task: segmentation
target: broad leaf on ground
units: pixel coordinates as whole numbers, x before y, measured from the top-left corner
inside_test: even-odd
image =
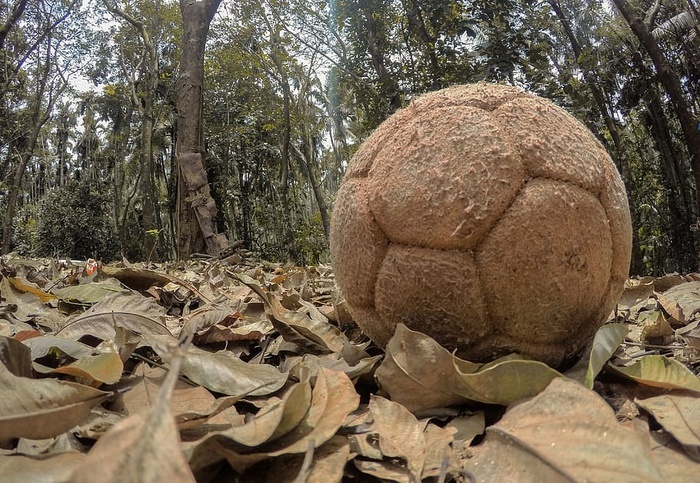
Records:
[[[199,441],[184,444],[189,457],[190,465],[196,472],[222,459],[226,459],[233,469],[241,473],[254,464],[272,457],[293,454],[307,453],[311,447],[318,448],[334,436],[349,414],[359,407],[359,396],[356,392],[350,379],[343,373],[321,368],[317,375],[312,394],[311,405],[300,423],[285,435],[257,448],[252,452],[245,453],[227,443],[226,438],[215,433]]]
[[[484,442],[474,449],[475,456],[466,462],[466,469],[472,473],[477,481],[651,481],[663,482],[661,474],[651,461],[649,445],[638,433],[619,424],[612,409],[602,398],[579,383],[566,378],[555,378],[545,391],[531,399],[512,406],[499,422],[487,429]]]
[[[70,480],[77,483],[98,481],[105,482],[137,481],[147,483],[153,483],[165,481],[178,483],[183,482],[193,482],[194,478],[180,447],[180,441],[174,418],[170,410],[172,391],[178,379],[180,364],[184,356],[180,349],[172,356],[171,368],[159,392],[154,405],[144,411],[130,416],[111,428],[95,445],[90,451],[86,459],[73,471]]]
[[[413,412],[471,400],[485,403],[506,405],[523,398],[531,397],[543,390],[555,377],[561,377],[560,373],[541,362],[521,358],[515,355],[502,358],[487,364],[477,364],[457,358],[431,338],[419,332],[412,331],[400,323],[387,346],[385,359],[376,372],[376,378],[382,389],[388,393],[393,401],[400,403]]]
[[[79,384],[51,379],[34,380],[13,375],[4,365],[0,363],[0,387],[13,389],[9,391],[4,390],[0,402],[0,435],[5,439],[22,437],[34,439],[42,439],[56,436],[70,429],[84,421],[92,408],[98,405],[112,394]]]
[[[700,379],[682,364],[674,360],[661,355],[647,355],[641,357],[628,366],[618,366],[611,364],[607,365],[608,370],[645,385],[656,387],[674,389],[684,389],[696,392],[700,392]]]
[[[182,365],[182,373],[194,382],[216,392],[231,396],[258,395],[272,394],[281,388],[287,380],[287,375],[279,371],[276,367],[265,364],[249,364],[235,357],[224,351],[213,353],[190,346],[187,350],[187,356]],[[169,336],[144,335],[145,340],[167,363],[170,353],[170,348],[175,339]]]
[[[643,399],[636,399],[635,403],[651,414],[662,427],[671,434],[681,444],[685,447],[688,454],[694,455],[696,459],[700,454],[700,400],[696,393],[685,391],[673,391],[666,394]]]

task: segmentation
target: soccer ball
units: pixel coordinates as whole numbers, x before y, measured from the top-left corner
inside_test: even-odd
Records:
[[[374,342],[385,347],[399,323],[430,336],[460,357],[476,362],[485,362],[513,352],[534,358],[557,368],[572,361],[606,320],[622,290],[628,274],[631,249],[631,221],[625,189],[618,172],[600,142],[583,125],[553,103],[514,87],[480,83],[450,88],[424,95],[390,117],[365,141],[351,161],[335,200],[330,235],[332,267],[355,321]]]

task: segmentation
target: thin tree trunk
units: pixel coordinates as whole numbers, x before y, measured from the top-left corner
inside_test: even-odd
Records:
[[[666,58],[662,50],[652,35],[650,27],[631,5],[627,0],[612,0],[649,55],[655,67],[659,82],[663,85],[670,99],[683,132],[687,148],[691,158],[691,165],[696,186],[696,204],[700,210],[700,133],[697,129],[697,122],[684,95],[680,80],[673,67]]]
[[[599,86],[597,72],[579,61],[582,57],[583,50],[574,32],[569,20],[563,11],[560,2],[553,0],[549,2],[568,38],[577,64],[584,74],[584,79],[593,97],[601,116],[613,142],[614,150],[614,157],[620,169],[621,174],[629,194],[634,193],[636,189],[628,164],[618,127],[611,115],[603,91]],[[639,275],[643,273],[643,261],[638,239],[637,231],[633,229],[632,254],[630,272]],[[636,207],[630,202],[631,214],[633,224],[637,225],[639,218]]]
[[[39,79],[34,101],[35,107],[32,117],[32,129],[22,152],[19,156],[19,162],[15,170],[12,184],[8,198],[7,207],[3,222],[3,231],[1,253],[6,255],[10,251],[13,232],[13,224],[23,178],[27,165],[31,159],[40,133],[43,126],[49,119],[57,96],[65,89],[65,85],[61,85],[57,88],[50,84],[49,77],[53,60],[48,50],[46,57],[42,79]],[[47,105],[43,109],[43,100],[48,95]],[[48,86],[48,94],[46,91]]]

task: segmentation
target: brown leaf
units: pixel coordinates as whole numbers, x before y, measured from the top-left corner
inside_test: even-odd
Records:
[[[113,384],[120,381],[124,367],[120,357],[117,353],[108,352],[108,353],[86,356],[68,365],[56,368],[51,372],[69,375],[74,377],[87,379],[92,382],[96,381],[99,383]]]
[[[42,439],[59,435],[84,421],[92,408],[98,405],[112,394],[79,384],[48,379],[36,380],[14,376],[4,365],[0,363],[0,387],[13,389],[3,391],[3,395],[0,399],[0,434],[4,439],[22,437],[34,439]]]
[[[601,397],[576,382],[558,377],[543,392],[531,399],[515,405],[509,409],[500,421],[486,430],[486,437],[481,446],[474,448],[475,456],[466,462],[466,468],[479,481],[654,481],[663,482],[661,474],[651,461],[649,444],[634,431],[619,424],[612,409]]]
[[[377,381],[393,400],[405,406],[413,412],[451,404],[462,403],[469,400],[493,404],[505,405],[536,394],[545,388],[551,380],[562,375],[542,362],[521,358],[516,355],[507,356],[487,364],[477,364],[457,358],[431,338],[419,332],[412,331],[400,323],[387,346],[385,359],[376,372]]]
[[[187,357],[182,365],[182,373],[194,382],[216,392],[232,396],[272,394],[281,388],[287,380],[287,375],[281,372],[274,366],[263,364],[249,364],[231,355],[225,351],[214,353],[209,352],[190,346],[187,350]],[[173,341],[173,337],[149,335],[144,337],[150,346],[162,357],[167,361],[170,353],[169,346]]]
[[[193,482],[194,478],[181,450],[176,424],[170,409],[172,391],[178,379],[179,367],[183,357],[182,352],[176,352],[172,358],[172,367],[158,394],[154,405],[145,411],[130,416],[117,424],[101,437],[88,454],[87,458],[73,471],[70,481],[78,483],[99,481],[104,482],[130,481],[147,483],[167,481],[172,482]]]
[[[664,427],[678,442],[687,447],[692,447],[695,454],[700,454],[700,398],[697,393],[682,391],[673,391],[663,395],[641,399],[635,399],[635,403],[652,415],[660,425]]]
[[[18,454],[0,456],[0,474],[4,483],[55,482],[63,482],[68,481],[71,474],[74,470],[86,457],[84,454],[73,452],[54,455],[47,457],[34,457]]]
[[[374,420],[368,432],[377,434],[379,449],[384,457],[393,458],[398,458],[401,462],[400,466],[405,466],[416,482],[420,480],[425,462],[425,456],[426,444],[423,432],[427,423],[423,421],[418,421],[413,414],[401,405],[381,397],[372,395],[368,406]]]
[[[344,374],[322,368],[317,375],[312,394],[311,406],[300,423],[286,435],[256,449],[255,453],[242,453],[229,446],[219,435],[211,435],[202,440],[185,445],[191,466],[196,470],[206,467],[224,457],[237,472],[241,473],[254,464],[269,458],[289,454],[307,453],[310,444],[317,448],[334,436],[349,414],[359,406],[359,398],[349,378]]]

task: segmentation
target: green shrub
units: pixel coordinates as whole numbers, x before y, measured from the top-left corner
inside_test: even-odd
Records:
[[[72,182],[49,193],[43,198],[38,207],[36,245],[35,253],[39,256],[57,256],[83,259],[92,258],[108,261],[118,256],[118,243],[115,229],[110,217],[108,206],[109,198],[101,192],[96,182]]]

